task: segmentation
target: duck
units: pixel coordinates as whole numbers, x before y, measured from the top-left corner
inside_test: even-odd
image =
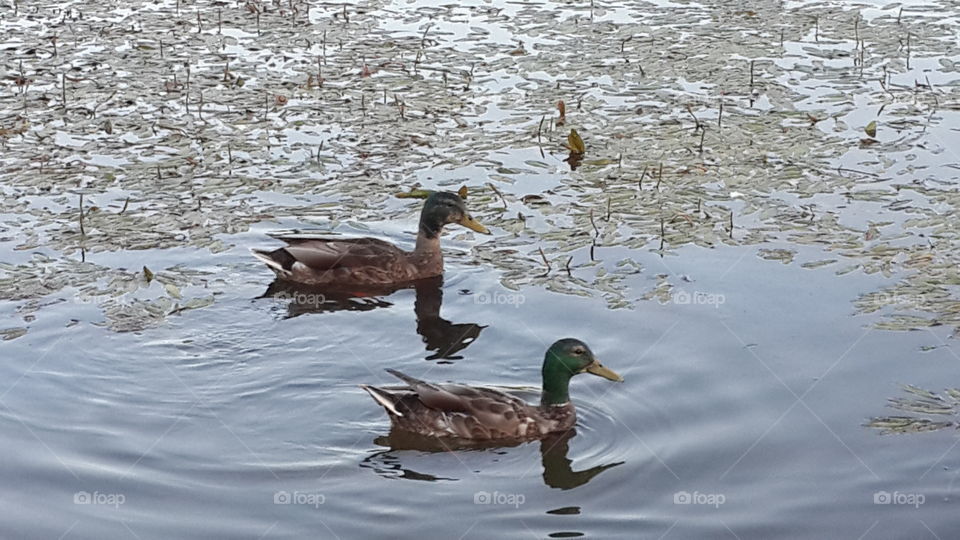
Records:
[[[581,373],[589,373],[616,382],[623,382],[623,378],[611,369],[604,367],[584,341],[572,338],[564,338],[553,343],[546,352],[542,367],[542,391],[539,405],[532,405],[517,397],[495,389],[456,384],[434,384],[420,380],[393,369],[385,370],[407,385],[401,388],[386,388],[367,385],[359,385],[388,413],[393,429],[433,438],[478,441],[538,440],[555,433],[569,431],[576,424],[576,410],[569,396],[570,378]]]
[[[406,283],[441,275],[443,271],[443,259],[440,247],[440,234],[445,225],[458,224],[479,233],[489,235],[490,231],[470,215],[461,196],[453,192],[435,191],[428,194],[421,211],[418,236],[413,251],[406,251],[388,242],[373,238],[343,239],[289,236],[277,236],[279,240],[286,242],[286,246],[272,250],[252,249],[252,254],[271,269],[279,280],[313,286],[343,286],[366,285],[379,286]]]

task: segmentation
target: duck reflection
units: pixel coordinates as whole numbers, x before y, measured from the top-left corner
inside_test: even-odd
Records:
[[[486,326],[473,323],[453,323],[440,316],[443,296],[443,277],[439,276],[418,281],[402,286],[369,286],[350,288],[312,287],[279,280],[272,282],[261,298],[267,297],[287,301],[287,319],[310,313],[319,313],[341,311],[368,311],[392,306],[393,302],[384,299],[399,290],[413,288],[415,292],[414,310],[417,323],[416,332],[420,334],[428,352],[427,360],[437,360],[441,363],[462,359],[460,352],[476,340]]]
[[[440,317],[440,312],[442,305],[442,276],[419,282],[415,286],[416,294],[414,308],[417,324],[417,333],[421,335],[427,351],[434,352],[425,359],[445,361],[462,359],[458,353],[475,341],[486,326],[473,323],[453,323]]]
[[[359,466],[372,469],[382,476],[393,478],[402,478],[427,481],[454,480],[414,471],[402,466],[398,452],[408,450],[423,452],[446,452],[466,450],[499,449],[519,446],[526,441],[518,441],[504,444],[469,440],[446,441],[392,429],[389,435],[376,438],[374,443],[390,449],[372,453],[364,459]],[[576,436],[575,429],[553,434],[539,441],[540,447],[543,481],[549,487],[564,490],[568,490],[584,485],[604,471],[625,463],[622,461],[609,463],[582,470],[573,470],[573,461],[568,457],[569,449],[569,440]]]
[[[550,487],[565,490],[572,489],[587,483],[593,478],[606,470],[623,464],[624,461],[613,462],[578,471],[572,469],[572,460],[567,457],[569,450],[569,442],[576,434],[576,430],[569,430],[551,436],[540,441],[540,450],[542,458],[543,474],[544,483]]]

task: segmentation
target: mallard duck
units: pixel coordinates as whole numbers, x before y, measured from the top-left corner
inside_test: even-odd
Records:
[[[381,285],[409,282],[443,274],[443,259],[440,247],[440,234],[444,225],[456,223],[482,234],[491,234],[489,230],[470,216],[462,199],[457,193],[443,192],[432,192],[426,199],[421,213],[416,244],[413,252],[407,252],[388,242],[374,238],[340,239],[307,238],[292,236],[277,237],[289,245],[271,251],[251,249],[254,256],[266,263],[279,279],[311,285]]]
[[[448,437],[473,440],[530,440],[543,438],[549,434],[568,430],[574,426],[576,419],[575,406],[570,402],[568,389],[571,376],[586,372],[617,382],[624,381],[617,373],[601,365],[588,346],[580,340],[567,338],[556,342],[547,350],[542,368],[543,385],[540,404],[535,406],[499,390],[452,384],[433,384],[419,380],[392,369],[386,370],[408,386],[397,390],[361,385],[388,413],[394,428],[430,437]]]

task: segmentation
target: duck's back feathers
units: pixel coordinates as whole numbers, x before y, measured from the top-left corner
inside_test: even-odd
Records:
[[[431,384],[388,368],[388,372],[405,382],[409,386],[396,390],[364,386],[374,399],[386,409],[394,425],[399,429],[434,437],[454,437],[466,439],[524,439],[539,438],[553,431],[568,429],[575,423],[575,414],[572,405],[555,407],[544,410],[530,405],[518,398],[497,390],[452,384]]]
[[[277,239],[287,242],[287,246],[270,251],[262,250],[252,250],[254,256],[266,263],[280,278],[301,283],[316,285],[339,284],[345,285],[358,284],[378,284],[408,281],[442,274],[442,259],[438,256],[436,261],[421,261],[416,254],[407,252],[388,242],[373,238],[339,239],[306,238],[284,236]]]
[[[405,252],[399,248],[385,241],[373,238],[341,239],[329,239],[286,237],[279,237],[287,246],[269,252],[270,258],[279,263],[287,270],[291,270],[295,263],[300,263],[313,270],[329,270],[339,267],[353,267],[367,265],[386,265],[398,259],[402,260]]]

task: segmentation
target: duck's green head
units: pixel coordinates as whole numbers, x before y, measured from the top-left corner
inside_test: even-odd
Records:
[[[547,405],[559,405],[569,402],[569,395],[568,390],[570,378],[580,373],[590,373],[617,382],[622,382],[623,378],[613,371],[603,366],[584,342],[570,337],[556,341],[547,351],[542,368],[543,384],[542,404]]]
[[[444,225],[451,224],[459,224],[472,230],[484,234],[491,234],[489,230],[471,217],[467,210],[463,199],[457,193],[436,191],[430,194],[424,204],[420,220],[420,230],[430,238],[434,238],[438,236]]]

